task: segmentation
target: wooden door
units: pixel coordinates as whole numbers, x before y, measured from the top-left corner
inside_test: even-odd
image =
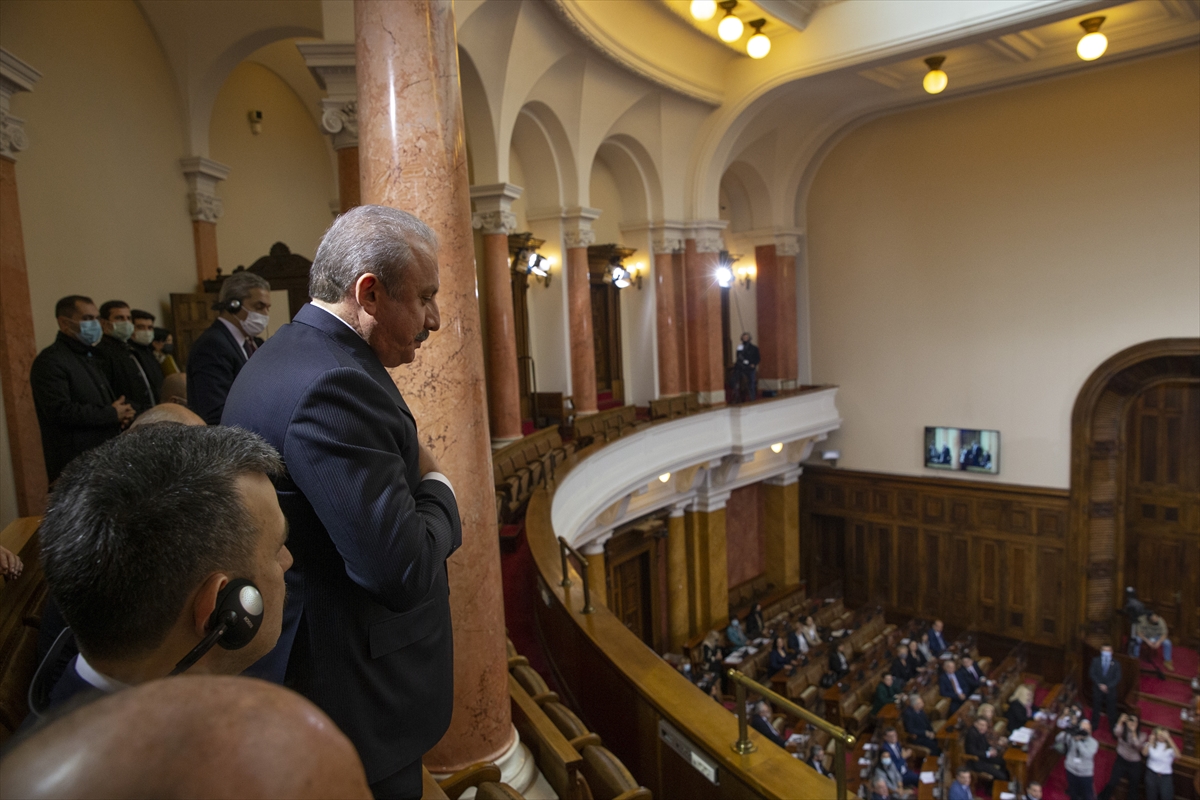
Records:
[[[1131,403],[1127,423],[1127,443],[1124,563],[1125,582],[1137,589],[1139,597],[1163,617],[1176,644],[1200,645],[1200,583],[1195,576],[1200,575],[1200,383],[1168,383],[1148,388]]]
[[[176,351],[175,359],[181,368],[185,368],[189,351],[194,342],[218,317],[219,312],[212,308],[217,299],[217,293],[194,293],[184,294],[172,293],[170,297],[174,327],[173,333]]]
[[[621,335],[619,292],[605,276],[591,273],[590,277],[597,392],[612,392],[615,399],[623,401]]]
[[[650,565],[651,559],[649,552],[643,552],[614,566],[612,571],[613,585],[614,612],[624,625],[649,646],[653,648],[655,644],[654,639]]]
[[[527,292],[529,287],[528,274],[522,271],[510,271],[514,316],[514,330],[518,367],[521,420],[533,419],[532,393],[535,389],[533,377],[534,366],[530,350],[529,317]]]

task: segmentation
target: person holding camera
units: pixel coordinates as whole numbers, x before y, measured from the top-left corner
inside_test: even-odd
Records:
[[[1091,735],[1092,729],[1091,723],[1079,713],[1070,715],[1068,726],[1058,734],[1056,744],[1059,750],[1064,753],[1068,793],[1071,800],[1096,800],[1094,785],[1094,758],[1099,747],[1098,741]]]
[[[1114,763],[1109,782],[1099,796],[1100,800],[1109,800],[1124,777],[1128,780],[1127,800],[1137,800],[1143,777],[1144,765],[1142,751],[1148,741],[1148,736],[1139,731],[1139,719],[1134,715],[1122,713],[1119,718],[1115,727],[1117,759]]]
[[[1146,758],[1145,786],[1147,800],[1172,800],[1174,796],[1173,763],[1180,754],[1179,748],[1166,728],[1160,726],[1155,728],[1147,743],[1143,747],[1143,754]]]

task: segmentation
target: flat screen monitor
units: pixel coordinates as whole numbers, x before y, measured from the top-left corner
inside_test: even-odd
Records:
[[[925,427],[924,461],[926,468],[948,470],[998,474],[1000,470],[1000,433],[994,430],[966,429],[946,427]]]

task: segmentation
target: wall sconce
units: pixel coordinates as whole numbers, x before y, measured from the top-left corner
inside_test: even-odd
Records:
[[[610,262],[608,274],[613,286],[619,290],[635,285],[639,291],[642,287],[642,273],[643,265],[639,262],[630,269],[623,266],[618,256],[614,256]]]
[[[757,269],[755,264],[740,266],[736,271],[737,279],[742,282],[746,290],[749,290],[753,279],[757,276]]]
[[[749,39],[747,43],[747,53],[751,58],[758,59],[762,59],[770,52],[771,46],[770,40],[766,35],[762,33],[762,28],[766,23],[766,19],[760,19],[749,22],[749,25],[753,28],[755,32]]]
[[[943,91],[948,85],[948,75],[940,69],[946,58],[945,56],[935,56],[924,59],[929,69],[923,80],[923,87],[926,92],[930,94],[937,94]]]
[[[544,257],[532,250],[521,250],[514,259],[513,269],[522,271],[527,275],[533,276],[537,280],[542,281],[544,286],[548,288],[551,277],[550,268],[552,264],[551,259]]]
[[[706,21],[712,19],[717,10],[717,4],[716,0],[692,0],[690,7],[690,12],[694,19],[701,21]]]
[[[1098,31],[1107,17],[1098,16],[1082,20],[1079,24],[1085,30],[1085,34],[1079,41],[1077,45],[1077,54],[1083,61],[1092,61],[1098,59],[1106,51],[1108,42],[1107,37]]]
[[[248,118],[253,136],[261,133],[262,128],[263,112],[259,110],[252,110],[248,112]]]
[[[718,5],[727,12],[718,25],[718,36],[723,42],[731,43],[738,40],[744,32],[744,25],[741,19],[733,15],[733,10],[738,4],[737,0],[725,0]]]

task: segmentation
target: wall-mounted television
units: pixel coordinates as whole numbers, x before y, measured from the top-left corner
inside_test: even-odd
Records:
[[[925,427],[924,463],[926,468],[998,474],[1000,470],[1000,431],[941,427]]]

